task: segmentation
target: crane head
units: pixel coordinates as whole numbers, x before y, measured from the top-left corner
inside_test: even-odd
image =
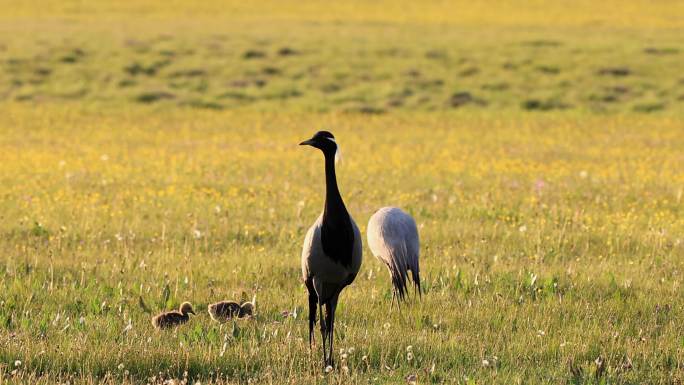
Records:
[[[335,140],[333,134],[327,131],[318,131],[312,138],[307,140],[300,143],[300,145],[308,145],[320,149],[326,156],[330,155],[334,155],[337,161],[339,157],[339,147]]]

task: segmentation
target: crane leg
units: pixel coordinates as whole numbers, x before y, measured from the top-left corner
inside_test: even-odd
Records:
[[[327,327],[326,329],[327,324],[326,320],[323,315],[323,304],[319,302],[318,305],[319,310],[320,326],[321,334],[323,345],[323,346],[324,369],[326,365],[327,367],[328,361],[326,347],[327,331]]]
[[[316,309],[318,305],[318,298],[315,290],[313,284],[312,280],[306,280],[306,286],[308,291],[309,301],[309,335],[310,349],[312,348],[314,339],[314,328],[316,321]]]
[[[328,342],[328,360],[327,364],[331,366],[335,365],[334,364],[333,355],[333,344],[334,316],[334,312],[332,304],[334,300],[330,299],[325,304],[326,325],[328,326],[327,334]]]
[[[330,328],[329,333],[329,343],[330,347],[329,348],[330,352],[329,355],[330,365],[334,365],[334,350],[333,346],[334,336],[334,330],[335,316],[339,293],[333,297],[329,303]]]
[[[390,305],[390,312],[391,312],[394,306],[395,301],[396,303],[396,307],[398,312],[401,314],[401,304],[400,295],[398,294],[396,289],[394,289],[393,292],[392,299]]]

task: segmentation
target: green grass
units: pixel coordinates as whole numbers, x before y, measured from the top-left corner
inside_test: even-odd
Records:
[[[683,215],[684,82],[679,69],[684,53],[679,5],[664,2],[640,9],[639,2],[598,6],[586,3],[566,11],[554,3],[531,1],[517,13],[515,3],[452,5],[449,13],[433,2],[417,13],[413,6],[348,4],[244,5],[209,2],[195,9],[177,3],[173,9],[148,0],[135,6],[104,1],[86,4],[51,2],[2,8],[0,79],[0,383],[162,383],[170,378],[191,383],[313,384],[318,383],[398,384],[415,374],[418,383],[543,383],[596,384],[679,383],[684,377]],[[355,283],[343,292],[336,323],[336,371],[324,375],[320,345],[309,351],[305,288],[300,281],[300,252],[304,234],[323,206],[323,163],[319,152],[296,145],[321,128],[334,132],[344,154],[338,173],[341,192],[363,234],[370,214],[383,205],[400,205],[416,218],[421,236],[424,297],[399,311],[390,311],[390,279],[364,245],[364,262]],[[248,298],[257,297],[256,319],[221,326],[210,321],[205,305],[218,300]],[[200,311],[187,325],[165,333],[153,330],[151,316],[188,300]]]

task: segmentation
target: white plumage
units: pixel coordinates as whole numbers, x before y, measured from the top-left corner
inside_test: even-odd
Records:
[[[382,207],[369,220],[367,231],[367,236],[369,247],[373,255],[388,267],[391,277],[395,295],[398,301],[404,300],[407,293],[407,281],[409,277],[408,271],[410,271],[415,290],[420,294],[419,259],[419,237],[416,224],[413,218],[402,210],[396,207]]]

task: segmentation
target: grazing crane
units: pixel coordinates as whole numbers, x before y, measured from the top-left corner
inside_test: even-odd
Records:
[[[322,213],[308,231],[305,238],[301,257],[303,278],[309,294],[309,333],[310,347],[313,342],[313,332],[316,319],[316,308],[318,307],[323,345],[324,368],[334,365],[333,354],[333,336],[336,308],[341,291],[354,280],[360,268],[362,257],[362,242],[359,230],[346,208],[338,188],[335,171],[335,160],[338,150],[338,146],[333,135],[326,131],[321,131],[299,145],[308,145],[319,149],[324,153],[326,191],[324,208]],[[325,305],[325,318],[323,318],[323,309]]]
[[[164,312],[152,318],[152,324],[155,328],[160,329],[164,329],[169,328],[180,325],[186,323],[189,319],[189,314],[195,315],[192,305],[188,302],[183,302],[180,306],[179,311],[172,311]]]
[[[413,218],[401,209],[394,207],[383,207],[373,214],[369,221],[367,231],[367,238],[369,246],[373,255],[387,266],[391,276],[393,287],[393,303],[396,296],[398,306],[407,294],[407,281],[409,277],[408,273],[410,269],[415,291],[420,295],[419,258],[419,237],[416,224]]]

